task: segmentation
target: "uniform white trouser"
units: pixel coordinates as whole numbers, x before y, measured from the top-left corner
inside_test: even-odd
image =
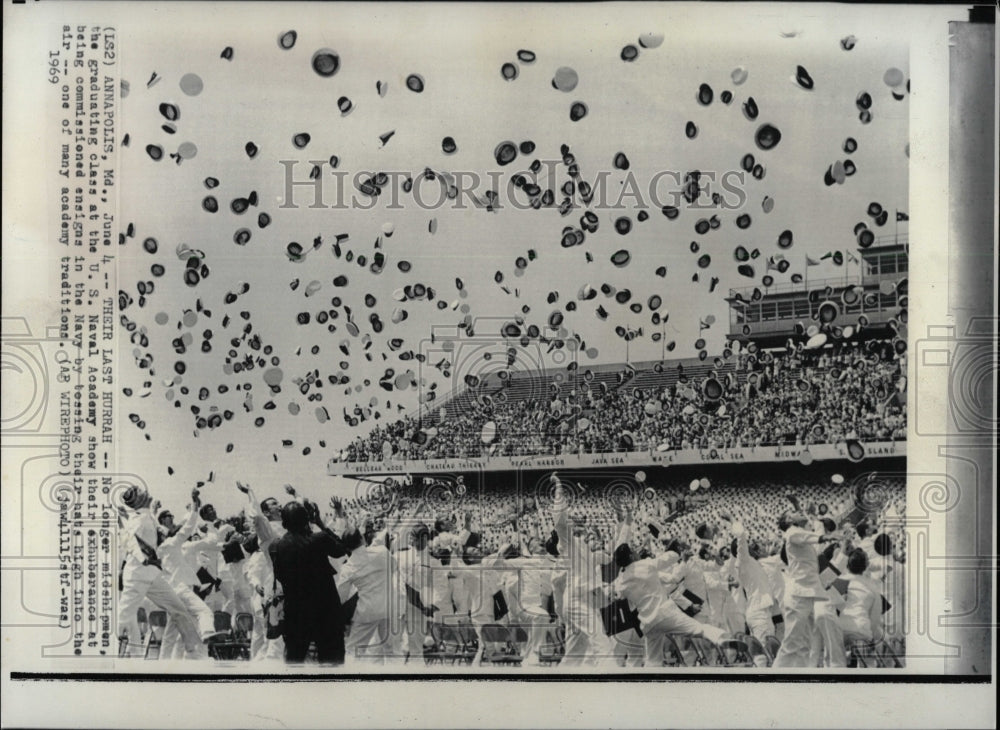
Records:
[[[185,649],[192,655],[197,654],[202,640],[194,614],[190,613],[189,608],[169,583],[161,570],[152,566],[126,567],[123,577],[123,589],[119,597],[118,610],[119,634],[128,637],[124,656],[138,656],[143,650],[140,631],[137,618],[137,610],[145,598],[150,600],[155,605],[168,613],[168,622],[173,621],[180,633]]]
[[[186,607],[189,614],[195,618],[201,637],[214,633],[214,615],[202,599],[197,596],[190,587],[172,580],[168,581]],[[168,622],[163,634],[160,655],[160,659],[206,658],[208,654],[205,645],[199,641],[194,655],[189,654],[182,639],[179,627],[176,621],[168,618]]]
[[[599,661],[600,655],[612,655],[612,646],[603,632],[603,626],[598,614],[591,605],[591,600],[589,595],[584,598],[568,594],[563,603],[565,616],[566,634],[565,655],[560,666],[578,666],[585,663],[593,665]]]
[[[718,645],[726,634],[721,628],[697,620],[687,615],[671,600],[663,602],[655,622],[641,627],[644,635],[646,667],[659,667],[663,665],[665,644],[666,634],[678,634],[706,638]]]
[[[251,639],[250,655],[252,659],[262,658],[263,653],[266,648],[267,643],[266,634],[266,620],[263,609],[263,597],[255,592],[251,600],[251,604],[254,623]]]
[[[507,626],[515,622],[510,611],[498,620],[495,620],[492,608],[492,603],[488,606],[479,606],[477,611],[472,614],[471,619],[477,635],[478,649],[473,664],[478,665],[483,653],[485,647],[482,632],[482,628],[487,625],[491,625],[495,624],[503,626]]]
[[[751,635],[763,644],[765,640],[768,636],[775,636],[775,626],[772,618],[771,607],[766,609],[746,613],[746,623],[750,631]]]
[[[406,646],[410,661],[417,661],[422,660],[425,640],[429,635],[429,618],[419,609],[410,603],[407,603],[405,614],[405,622],[407,638]]]
[[[511,623],[525,628],[529,640],[522,650],[525,663],[538,664],[537,650],[544,644],[546,632],[552,624],[550,615],[539,607],[532,610],[526,610],[519,606],[515,611]]]
[[[398,635],[390,634],[389,619],[385,618],[365,621],[354,620],[345,643],[347,657],[354,659],[366,658],[377,664],[383,664],[387,658],[398,656],[400,652],[400,643],[397,639]]]
[[[785,631],[780,648],[772,666],[777,667],[808,667],[814,624],[814,604],[817,599],[812,596],[793,596],[786,593],[783,604],[783,611]]]
[[[251,639],[251,659],[256,660],[284,660],[284,639],[280,636],[274,639],[267,639],[267,619],[263,608],[264,598],[255,592],[251,602],[251,606],[253,610],[254,624]]]
[[[817,601],[814,610],[814,626],[810,650],[809,667],[818,667],[822,666],[840,668],[846,667],[846,655],[844,649],[844,637],[836,611],[829,601]]]
[[[728,596],[725,606],[724,615],[724,620],[721,625],[727,632],[735,634],[745,631],[746,625],[746,617],[745,612],[742,608],[738,606],[737,602]]]
[[[771,610],[769,606],[767,609],[748,612],[746,616],[746,622],[750,635],[759,641],[763,646],[768,636],[775,636],[775,626],[772,619]],[[766,654],[760,654],[753,657],[755,666],[763,667],[767,666],[768,660]]]
[[[244,563],[240,562],[233,565],[231,569],[233,577],[233,618],[240,613],[252,613],[252,596],[256,594],[251,587],[241,567]]]
[[[472,608],[472,597],[460,574],[458,578],[448,579],[451,586],[451,597],[454,607],[455,613],[465,616],[469,615]]]
[[[867,622],[861,624],[851,617],[841,615],[838,619],[838,625],[844,641],[859,641],[872,642],[874,638],[870,626]]]

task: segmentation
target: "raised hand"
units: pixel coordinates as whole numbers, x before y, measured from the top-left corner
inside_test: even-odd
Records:
[[[304,504],[311,522],[322,528],[323,526],[322,516],[317,505],[308,499],[304,499]]]
[[[237,480],[235,484],[236,484],[236,488],[240,491],[245,494],[249,494],[250,490],[249,485],[245,485]]]

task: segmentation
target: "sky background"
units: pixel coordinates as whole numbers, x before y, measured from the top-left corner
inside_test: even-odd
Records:
[[[304,7],[300,18],[235,26],[207,9],[202,23],[178,33],[151,26],[123,37],[122,73],[131,90],[122,103],[122,129],[132,140],[122,151],[121,217],[136,229],[122,252],[118,283],[135,298],[137,281],[155,280],[155,292],[125,312],[148,333],[148,348],[122,343],[121,381],[134,395],[120,398],[120,468],[144,475],[156,497],[180,510],[193,483],[215,474],[204,495],[225,513],[239,507],[233,479],[249,480],[263,498],[289,481],[325,503],[333,480],[325,476],[326,460],[374,421],[347,428],[340,410],[374,406],[384,419],[417,406],[418,394],[434,383],[443,394],[465,375],[493,368],[478,352],[448,372],[399,360],[386,344],[394,336],[416,351],[434,326],[439,337],[467,314],[484,318],[476,333],[497,354],[508,347],[499,337],[500,325],[530,306],[524,320],[542,326],[557,307],[595,356],[580,353],[580,366],[625,361],[624,343],[613,333],[616,325],[645,328],[628,352],[633,362],[661,357],[645,305],[639,315],[601,295],[568,314],[564,306],[584,284],[629,287],[636,302],[658,294],[670,316],[664,335],[678,344],[672,357],[693,357],[700,322],[712,314],[717,323],[703,333],[711,356],[723,349],[729,316],[724,297],[729,287],[758,285],[781,230],[795,232],[787,275],[771,272],[779,284],[830,250],[855,250],[853,228],[874,200],[890,211],[890,222],[876,233],[893,234],[892,210],[907,210],[909,100],[895,101],[882,77],[893,66],[908,76],[910,45],[892,25],[858,24],[850,8],[806,10],[789,20],[759,6],[744,6],[722,18],[693,17],[686,6],[430,7],[419,15],[392,7]],[[578,224],[582,209],[562,219],[556,210],[425,210],[411,203],[398,210],[309,210],[310,190],[296,191],[297,210],[282,209],[285,171],[278,160],[301,160],[296,178],[306,178],[310,163],[337,154],[349,176],[360,170],[518,172],[534,158],[558,160],[560,144],[569,144],[585,180],[607,170],[611,199],[625,175],[610,166],[616,152],[625,152],[641,188],[660,171],[735,171],[748,151],[767,167],[764,180],[747,179],[745,209],[686,211],[670,222],[654,206],[639,224],[633,199],[624,200],[629,210],[596,210],[601,227],[578,248],[560,248],[562,226]],[[240,334],[247,310],[255,333],[274,348],[284,375],[282,394],[269,396],[260,370],[233,375],[223,369],[229,338]],[[388,264],[379,276],[330,253],[337,233],[350,234],[341,249],[370,257],[387,223],[394,233],[380,242]],[[324,385],[322,402],[309,402],[289,381],[312,371],[351,378],[351,388]],[[212,275],[193,289],[183,284],[178,244],[202,250]],[[362,336],[347,334],[342,313],[332,334],[314,320],[336,294],[355,312]],[[848,135],[857,139],[857,174],[830,188],[822,182],[827,166],[848,156],[840,148]],[[393,290],[420,282],[460,308],[440,311],[433,302],[394,302]],[[190,404],[233,410],[234,418],[217,430],[195,433]],[[501,169],[492,157],[498,142],[530,140],[537,150]],[[387,393],[377,383],[387,366],[424,380],[421,388]],[[322,79],[309,68],[314,51],[335,48],[342,63],[336,76]],[[173,153],[183,141],[195,143],[198,154],[178,165],[168,158],[154,163],[143,150],[150,143]],[[665,42],[625,64],[620,50],[646,32],[662,32]],[[534,344],[521,354],[517,368],[565,368]],[[752,281],[737,274],[733,248],[760,249]],[[778,147],[763,152],[754,145],[754,131],[765,121],[782,130]],[[553,89],[549,81],[561,65],[577,70],[580,84],[570,94]],[[220,211],[211,216],[200,208],[207,176],[219,178]],[[290,240],[308,248],[318,235],[325,243],[299,264],[283,253]],[[260,204],[240,217],[230,212],[228,202],[257,190]],[[872,123],[861,125],[854,99],[864,90],[873,96]],[[166,134],[158,106],[178,105],[177,134]],[[198,299],[213,313],[189,327],[179,323]],[[178,83],[189,72],[204,80],[203,92],[188,97]],[[827,262],[808,271],[811,280],[844,275],[844,269]],[[798,64],[806,67],[816,86],[808,92],[792,82]],[[170,340],[190,331],[194,341],[184,356],[174,354]],[[693,224],[715,212],[722,224],[700,237]],[[427,87],[421,95],[404,88],[408,73],[421,73]],[[630,265],[616,269],[608,257],[622,247],[632,252]],[[575,100],[588,104],[589,115],[573,124],[568,111]],[[634,222],[629,236],[615,234],[613,220],[625,214]],[[701,83],[710,84],[716,97],[707,107],[695,100]],[[279,49],[278,36],[292,28],[299,34],[292,50]],[[133,355],[153,355],[155,376],[136,367]],[[519,77],[507,83],[499,72],[504,61],[519,64]],[[761,115],[750,123],[740,109],[751,95]],[[371,333],[367,315],[374,310],[387,325],[381,334]],[[222,298],[245,282],[251,290],[227,307]],[[233,232],[245,226],[253,233],[246,247],[233,244]],[[697,283],[690,281],[702,253],[713,257]],[[515,258],[537,252],[522,276],[515,276]],[[324,195],[332,203],[337,189],[325,164]],[[343,117],[336,107],[339,96],[350,97],[355,110]],[[245,413],[243,383],[251,383],[255,409]],[[305,150],[294,149],[291,139],[302,131],[312,136]],[[746,83],[734,85],[729,74],[740,65],[748,70]],[[205,329],[212,329],[212,353],[198,350]],[[271,215],[273,224],[261,231],[254,220],[261,210]],[[440,139],[453,136],[459,151],[445,156]],[[518,63],[518,48],[536,52],[534,64]],[[753,218],[749,229],[737,230],[734,219],[745,212]],[[394,307],[408,310],[406,322],[390,324]],[[360,346],[365,332],[372,334],[369,363]],[[846,53],[839,40],[853,33],[858,44]],[[155,256],[141,248],[150,235],[159,243]],[[243,152],[248,140],[261,148],[254,160]],[[700,129],[694,141],[683,134],[689,120]],[[175,382],[175,361],[186,364],[183,382]],[[166,267],[163,278],[148,274],[154,262]],[[314,316],[307,327],[295,323],[303,310]],[[314,296],[304,296],[312,279],[323,285]],[[776,202],[770,214],[760,210],[765,195]],[[728,88],[736,97],[728,107],[718,97]],[[314,410],[325,405],[331,419],[321,423]],[[350,283],[335,289],[331,279],[343,273]],[[611,315],[603,322],[593,312],[600,303]],[[226,45],[235,49],[231,62],[218,57]],[[408,275],[395,267],[401,259],[413,263]],[[376,80],[389,84],[384,98],[376,94]],[[556,306],[545,303],[550,290],[561,294]],[[378,135],[391,130],[396,134],[382,147]],[[144,430],[129,422],[131,412],[144,421]],[[456,276],[465,281],[465,297],[455,289]],[[210,388],[210,398],[197,401],[200,387]],[[501,270],[509,296],[494,281]]]

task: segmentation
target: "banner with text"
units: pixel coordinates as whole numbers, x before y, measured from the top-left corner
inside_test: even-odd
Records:
[[[906,457],[906,442],[876,442],[861,444],[863,456],[856,449],[850,454],[846,443],[805,446],[771,446],[710,449],[693,449],[594,454],[574,454],[523,456],[503,456],[487,458],[445,458],[441,459],[355,462],[343,462],[332,459],[328,464],[328,474],[332,476],[356,476],[376,474],[392,474],[479,471],[499,472],[515,470],[548,469],[585,469],[591,467],[622,466],[628,467],[673,466],[725,463],[737,464],[799,461],[806,464],[816,461],[867,458]]]

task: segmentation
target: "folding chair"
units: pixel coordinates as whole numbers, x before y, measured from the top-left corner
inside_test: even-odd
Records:
[[[233,627],[232,620],[232,616],[229,612],[223,611],[214,611],[214,627],[217,632],[231,632]]]
[[[906,648],[904,639],[899,637],[893,637],[886,640],[887,649],[890,651],[897,668],[903,668],[905,664]]]
[[[540,662],[544,665],[549,666],[560,663],[565,653],[565,638],[566,630],[565,625],[561,623],[546,630],[544,641],[538,649],[538,657]]]
[[[429,664],[437,661],[443,663],[447,661],[453,664],[459,659],[463,646],[463,642],[458,630],[457,626],[434,623],[430,625],[431,633],[434,643],[432,650],[424,652],[425,662]]]
[[[896,650],[890,641],[883,641],[876,650],[882,662],[882,666],[889,668],[903,668],[904,664]]]
[[[462,642],[462,646],[459,655],[460,662],[464,664],[472,664],[479,650],[479,640],[474,627],[469,619],[458,625],[457,629]]]
[[[455,658],[462,663],[471,663],[478,651],[478,639],[469,614],[465,613],[439,615],[437,619],[442,625],[454,628],[460,645]]]
[[[781,641],[775,636],[766,636],[763,645],[764,649],[769,661],[769,665],[773,665],[774,661],[780,649]]]
[[[235,648],[234,658],[250,660],[250,649],[254,626],[254,618],[251,613],[241,612],[236,615],[234,624],[233,641]]]
[[[508,627],[497,624],[486,624],[481,629],[483,647],[480,659],[480,664],[488,662],[492,664],[520,664],[523,659],[517,649],[515,640]],[[523,637],[527,638],[525,632]]]
[[[159,610],[148,613],[148,628],[146,636],[144,657],[147,659],[158,659],[159,657],[164,632],[167,622],[167,615],[166,611]]]
[[[674,634],[665,634],[663,644],[663,661],[670,667],[684,667],[689,666],[680,647],[677,643],[677,639]]]
[[[511,637],[511,639],[515,652],[517,656],[523,658],[525,651],[530,640],[528,627],[516,625],[508,627]]]
[[[690,638],[698,657],[698,666],[727,666],[727,659],[720,647],[704,637],[696,637],[692,636]]]
[[[686,667],[697,666],[700,658],[698,649],[693,643],[690,636],[681,634],[667,634],[667,640],[665,643],[669,651],[671,648],[678,662],[677,666],[682,666]]]
[[[766,667],[770,665],[771,661],[768,657],[765,648],[758,639],[749,634],[738,634],[737,638],[743,641],[746,645],[751,662],[751,666],[757,666],[758,657],[762,657]]]
[[[724,666],[741,666],[748,667],[754,665],[747,643],[739,638],[727,640],[718,645],[718,650],[724,661]]]
[[[902,664],[887,643],[883,641],[877,641],[853,640],[848,643],[848,666],[858,668],[902,668]]]
[[[146,611],[142,606],[137,609],[137,621],[140,631],[139,643],[144,645],[147,632],[148,623]],[[119,658],[125,658],[127,652],[128,642],[127,638],[121,629],[119,637],[119,641],[118,654]]]
[[[878,667],[880,664],[876,652],[876,643],[864,640],[853,640],[848,643],[848,666],[854,668],[861,668]]]
[[[235,648],[233,637],[233,630],[232,617],[230,613],[223,611],[214,611],[214,627],[216,632],[225,632],[224,634],[211,639],[208,644],[209,657],[219,660],[232,659]]]

